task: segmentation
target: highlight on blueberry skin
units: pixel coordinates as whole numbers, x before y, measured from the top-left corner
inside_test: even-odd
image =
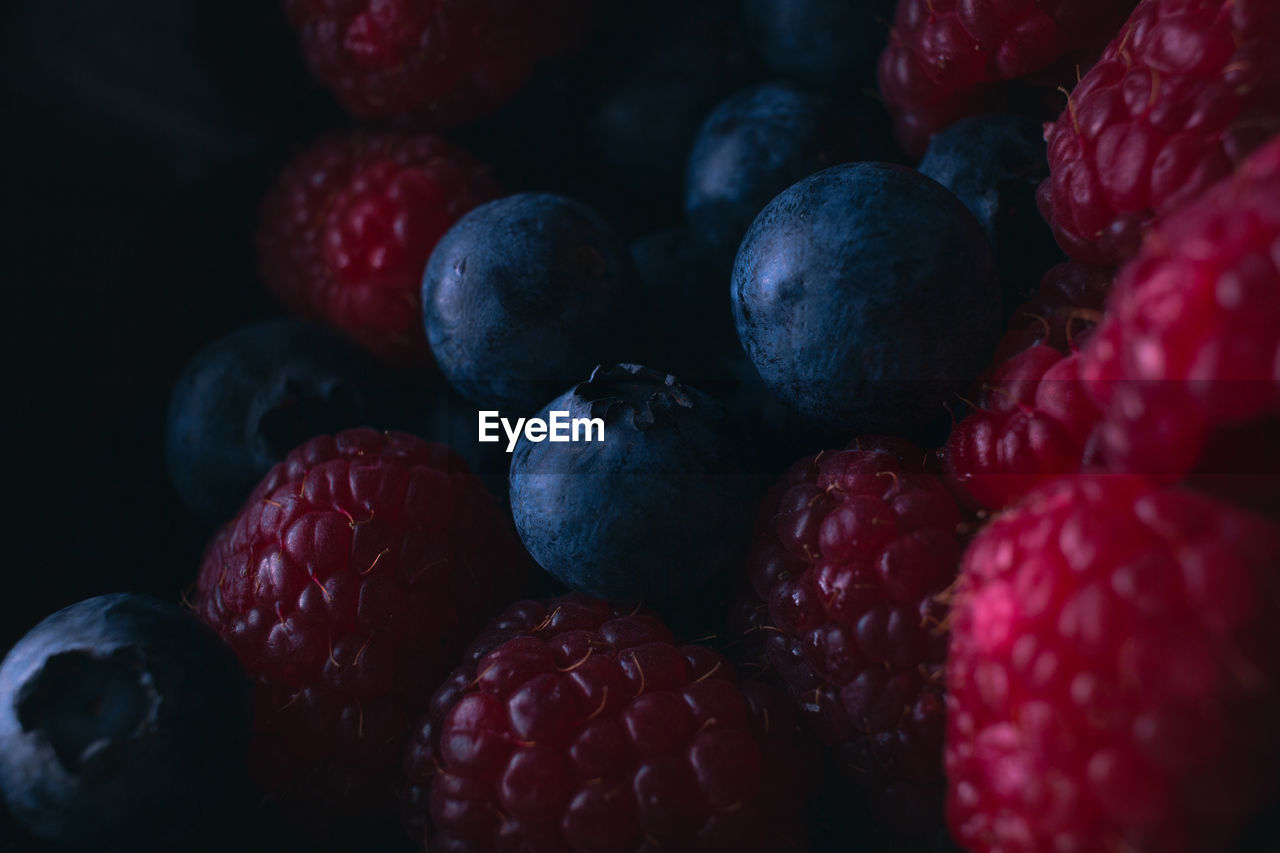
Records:
[[[949,190],[911,169],[884,163],[856,163],[833,167],[802,180],[779,195],[756,217],[737,254],[731,291],[736,325],[742,344],[765,383],[812,424],[849,431],[921,436],[947,421],[946,405],[961,395],[982,370],[1001,333],[1000,289],[991,248],[976,219]]]
[[[691,229],[715,269],[727,272],[732,266],[737,247],[756,215],[771,199],[797,181],[824,168],[844,162],[875,157],[880,147],[872,122],[863,119],[847,100],[808,93],[784,84],[773,83],[748,88],[721,102],[703,122],[689,155],[684,196],[685,213]]]
[[[477,404],[524,417],[619,346],[636,297],[635,271],[626,245],[595,211],[576,201],[552,194],[524,193],[493,201],[471,211],[440,239],[429,260],[422,286],[424,320],[427,337],[441,370],[455,390]]]
[[[46,618],[17,643],[0,664],[0,790],[11,814],[36,837],[59,846],[116,850],[174,849],[197,832],[206,834],[226,819],[236,796],[244,790],[243,762],[250,722],[249,683],[233,654],[210,629],[180,607],[136,594],[112,594],[81,601]]]
[[[325,329],[297,320],[279,320],[241,328],[205,347],[187,364],[171,396],[167,419],[165,455],[171,480],[184,502],[210,528],[230,518],[263,475],[299,443],[313,436],[364,424],[372,414],[374,366],[369,357]]]
[[[550,443],[521,438],[513,453],[510,475],[510,501],[517,529],[529,553],[546,571],[571,588],[614,601],[657,601],[691,591],[737,563],[749,529],[756,498],[755,479],[742,471],[742,445],[725,410],[715,399],[662,373],[632,364],[596,368],[588,379],[549,403],[539,417],[554,411],[567,411],[570,418],[602,418],[604,441]]]

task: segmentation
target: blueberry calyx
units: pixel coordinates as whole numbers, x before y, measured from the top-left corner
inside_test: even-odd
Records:
[[[623,418],[630,412],[632,424],[640,431],[647,430],[677,408],[692,409],[696,404],[685,388],[674,376],[635,364],[620,364],[607,367],[600,365],[594,368],[588,380],[575,387],[574,395],[588,404],[590,417],[606,419]]]
[[[64,769],[71,774],[90,773],[97,762],[107,759],[126,742],[142,734],[156,717],[160,701],[154,683],[134,649],[122,648],[102,656],[91,650],[75,649],[51,655],[36,674],[22,686],[15,697],[14,711],[24,732],[40,731]]]
[[[285,380],[280,394],[264,401],[268,405],[260,412],[250,412],[250,421],[257,424],[256,433],[270,459],[283,458],[289,451],[315,435],[336,432],[359,422],[363,415],[363,402],[352,389],[335,380],[318,383],[304,379],[290,377]]]

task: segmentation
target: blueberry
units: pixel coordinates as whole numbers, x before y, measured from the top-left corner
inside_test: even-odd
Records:
[[[699,124],[716,102],[748,81],[750,55],[737,15],[704,4],[677,16],[612,87],[602,94],[589,119],[588,134],[593,151],[622,189],[647,198],[677,192],[684,165]]]
[[[14,817],[37,836],[60,845],[106,849],[177,849],[182,841],[198,833],[208,833],[227,818],[228,806],[242,792],[243,764],[250,722],[249,682],[228,647],[209,628],[181,608],[136,594],[115,594],[84,600],[44,619],[12,648],[0,666],[0,789]]]
[[[367,424],[373,413],[372,375],[374,369],[367,357],[329,332],[301,321],[285,320],[244,327],[212,343],[193,358],[178,381],[170,401],[165,455],[173,484],[186,504],[211,527],[232,516],[260,478],[293,448],[314,435]]]
[[[1000,270],[1007,304],[1009,308],[1031,297],[1046,270],[1065,259],[1036,205],[1036,189],[1049,174],[1042,124],[1029,117],[1011,114],[997,114],[964,119],[934,135],[918,170],[953,191],[976,217],[992,244]]]
[[[822,169],[851,160],[872,158],[880,151],[873,127],[845,102],[778,84],[766,84],[739,92],[717,106],[701,126],[688,161],[684,201],[686,217],[691,230],[716,270],[730,271],[739,244],[755,216],[777,194],[799,180]]]
[[[801,181],[775,198],[754,221],[739,250],[733,275],[732,296],[737,329],[745,350],[766,384],[812,423],[856,432],[921,434],[945,415],[944,404],[967,387],[983,368],[1001,331],[1000,293],[990,246],[974,216],[946,188],[910,169],[880,162],[836,166]]]
[[[832,90],[850,90],[872,84],[876,62],[887,40],[894,11],[894,0],[746,0],[744,17],[751,42],[773,72],[809,86]]]
[[[622,339],[636,295],[635,272],[627,247],[596,212],[573,200],[555,195],[527,193],[496,200],[471,211],[445,234],[432,253],[422,282],[423,308],[427,338],[445,377],[463,396],[482,406],[525,416],[622,345]]]
[[[510,477],[510,498],[517,529],[534,559],[552,575],[571,588],[612,600],[647,601],[664,599],[693,589],[734,565],[748,530],[755,501],[754,479],[741,472],[741,442],[723,407],[709,396],[656,371],[634,365],[597,368],[588,379],[545,406],[540,418],[560,410],[572,418],[602,418],[604,441],[555,443],[522,438],[513,452]]]

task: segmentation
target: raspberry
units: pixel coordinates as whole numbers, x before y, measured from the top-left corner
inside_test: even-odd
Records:
[[[1193,471],[1247,497],[1250,491],[1273,501],[1280,463],[1274,449],[1280,430],[1280,257],[1280,138],[1256,152],[1233,177],[1224,180],[1203,197],[1162,221],[1150,234],[1140,255],[1119,275],[1106,318],[1082,352],[1081,374],[1106,413],[1100,434],[1103,458],[1109,469],[1177,477]]]
[[[1280,527],[1193,491],[1154,488],[1134,478],[1111,476],[1065,478],[1036,491],[988,526],[969,547],[953,604],[951,649],[947,670],[948,817],[956,839],[968,850],[1013,853],[1052,850],[1214,851],[1231,849],[1232,838],[1275,795],[1280,779],[1280,691]]]
[[[1015,309],[1009,321],[1006,333],[997,346],[993,362],[997,365],[1036,345],[1049,347],[1063,354],[1076,350],[1096,324],[1105,305],[1113,277],[1111,271],[1068,261],[1054,266],[1045,273],[1031,298]]]
[[[1065,252],[1087,263],[1111,266],[1136,254],[1144,233],[1158,219],[1201,195],[1209,186],[1235,169],[1251,151],[1280,131],[1280,54],[1274,48],[1280,37],[1280,7],[1269,0],[1144,0],[1090,71],[1071,92],[1066,112],[1046,132],[1052,177],[1041,185],[1039,203]]]
[[[923,154],[931,135],[961,118],[988,112],[1045,112],[1049,103],[1059,103],[1057,88],[1075,81],[1080,62],[1106,44],[1138,0],[899,0],[890,40],[878,62],[879,88],[893,116],[898,141],[914,156]]]
[[[1098,318],[1112,277],[1106,271],[1069,262],[1048,271],[1035,297],[1016,311],[997,351],[994,367],[983,377],[973,412],[955,426],[941,454],[949,484],[975,508],[1000,509],[1038,485],[1061,474],[1077,472],[1091,463],[1092,451],[1090,440],[1101,415],[1080,380],[1078,345],[1087,338]]]
[[[936,599],[955,578],[961,556],[961,511],[940,480],[924,471],[925,452],[902,440],[860,439],[847,449],[799,460],[762,503],[748,569],[768,666],[781,677],[819,738],[830,747],[841,770],[863,788],[877,818],[905,834],[923,835],[942,824],[943,667],[947,639],[941,628],[945,614]]]
[[[520,592],[527,564],[502,512],[475,476],[446,448],[403,434],[360,429],[314,438],[291,452],[257,487],[234,520],[214,536],[199,572],[197,609],[233,649],[255,683],[255,723],[249,763],[258,783],[297,828],[326,842],[367,841],[395,832],[400,758],[409,728],[474,632],[506,601]]]
[[[813,753],[806,751],[785,698],[758,684],[737,685],[730,663],[706,647],[676,644],[669,630],[653,615],[574,594],[544,603],[527,601],[512,605],[472,646],[464,663],[440,688],[409,742],[404,761],[410,781],[405,803],[409,834],[433,852],[676,850],[692,851],[798,851],[807,849],[803,809],[812,784]],[[428,846],[428,817],[435,828]]]
[[[602,0],[343,0],[284,0],[285,9],[299,34],[303,52],[313,74],[330,89],[348,111],[363,119],[410,117],[419,125],[437,128],[458,126],[494,112],[524,87],[539,60],[562,57],[584,45],[600,15]]]
[[[259,250],[263,279],[291,313],[328,323],[385,360],[402,364],[426,362],[430,357],[422,325],[420,285],[430,252],[443,233],[468,210],[501,194],[489,168],[456,146],[434,135],[349,134],[326,136],[288,165],[264,203],[259,234]]]

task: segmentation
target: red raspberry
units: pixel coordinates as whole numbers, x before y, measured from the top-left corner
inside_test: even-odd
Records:
[[[237,517],[216,535],[206,552],[199,576],[197,610],[231,646],[255,683],[255,730],[249,758],[256,780],[297,828],[325,842],[368,841],[395,832],[400,759],[409,728],[483,620],[521,591],[527,565],[514,534],[495,501],[449,449],[403,434],[360,429],[314,438],[293,451],[256,488]]]
[[[961,510],[940,480],[924,471],[925,452],[902,440],[862,438],[846,449],[799,460],[763,501],[748,566],[757,609],[756,626],[764,642],[767,664],[783,680],[819,738],[830,747],[841,770],[865,791],[875,817],[899,832],[920,836],[941,825],[943,786],[941,759],[943,728],[942,668],[948,642],[941,627],[946,616],[937,598],[955,578],[961,556]]]
[[[1051,177],[1040,186],[1040,209],[1053,226],[1060,245],[1070,255],[1087,263],[1111,266],[1136,254],[1145,231],[1159,218],[1189,202],[1239,165],[1251,151],[1280,130],[1280,8],[1273,0],[1143,0],[1093,68],[1072,91],[1067,108],[1046,133]]]
[[[262,277],[290,313],[328,323],[383,359],[397,363],[421,363],[430,359],[421,316],[421,278],[432,248],[448,228],[471,208],[500,195],[490,169],[448,141],[434,135],[348,134],[325,137],[292,162],[285,170],[264,203],[259,238]]]
[[[486,853],[497,850],[546,851],[798,851],[806,849],[804,806],[812,786],[814,755],[805,749],[786,699],[758,684],[737,685],[730,663],[709,648],[676,644],[670,631],[653,615],[574,594],[545,603],[526,601],[513,605],[473,644],[466,661],[438,691],[406,750],[405,765],[410,780],[405,809],[410,835],[435,853]],[[428,818],[435,829],[428,845]]]
[[[1239,170],[1200,199],[1162,221],[1150,234],[1140,255],[1124,269],[1117,281],[1107,317],[1082,352],[1081,374],[1106,413],[1100,434],[1104,460],[1110,469],[1178,477],[1194,470],[1229,487],[1250,490],[1274,501],[1280,461],[1274,446],[1280,435],[1280,241],[1280,142],[1279,138],[1254,154]]]
[[[946,756],[949,822],[957,840],[968,850],[1031,853],[1043,851],[1226,851],[1243,825],[1277,793],[1280,764],[1280,527],[1191,491],[1152,488],[1130,477],[1111,476],[1064,478],[1037,491],[986,527],[969,549],[953,604],[951,651],[947,667],[948,715]]]
[[[899,0],[891,36],[877,66],[880,91],[893,116],[898,140],[909,153],[922,156],[932,134],[966,116],[995,111],[1044,111],[1051,102],[1055,114],[1060,100],[1057,89],[1076,80],[1080,63],[1107,43],[1138,0]]]
[[[562,57],[584,46],[600,15],[603,0],[284,0],[285,9],[300,36],[302,49],[312,73],[329,88],[348,111],[363,119],[410,117],[420,126],[443,128],[464,124],[494,112],[523,88],[539,60]]]
[[[995,364],[980,383],[974,411],[955,426],[941,454],[949,484],[975,508],[1000,509],[1038,485],[1062,474],[1077,472],[1088,465],[1092,454],[1091,439],[1101,414],[1080,380],[1078,345],[1084,341],[1099,318],[1112,277],[1107,271],[1066,262],[1048,271],[1034,299],[1016,310],[1008,331],[998,347]]]

